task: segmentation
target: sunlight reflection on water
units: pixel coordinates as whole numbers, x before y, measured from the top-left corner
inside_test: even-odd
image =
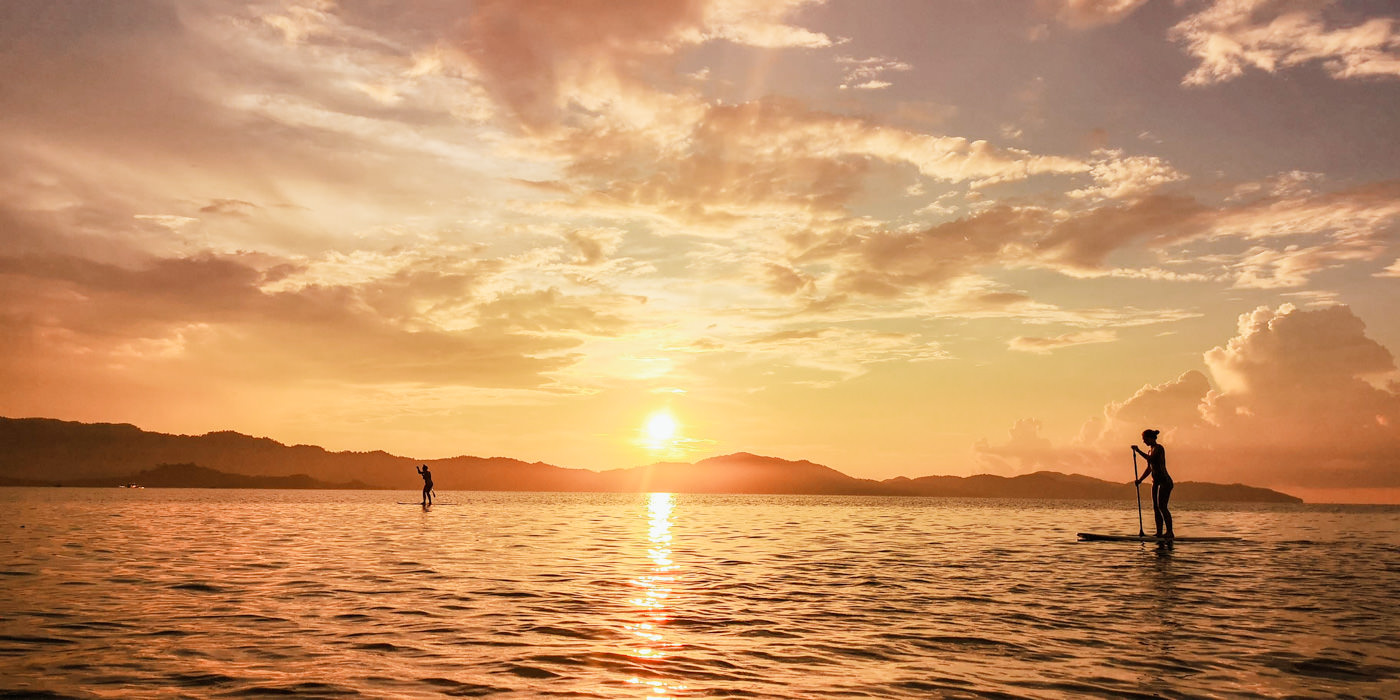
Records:
[[[646,546],[651,565],[647,572],[631,582],[641,590],[641,596],[630,600],[637,609],[638,621],[625,627],[640,640],[630,652],[637,659],[662,662],[682,645],[666,641],[666,625],[670,618],[670,602],[677,577],[672,552],[671,520],[674,502],[670,493],[652,493],[647,496],[647,514],[649,519]],[[686,686],[655,678],[634,677],[628,681],[645,687],[649,698],[664,698],[686,691]]]

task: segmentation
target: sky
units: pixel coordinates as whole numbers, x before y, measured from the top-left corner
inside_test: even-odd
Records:
[[[859,477],[1028,473],[1046,468],[1126,482],[1140,431],[1160,428],[1175,479],[1270,486],[1315,501],[1400,502],[1400,59],[1400,6],[1384,0],[928,0],[513,0],[299,1],[7,0],[0,16],[0,416],[133,423],[147,430],[194,434],[226,429],[337,450],[385,450],[410,457],[503,456],[595,470],[745,452],[818,462]]]

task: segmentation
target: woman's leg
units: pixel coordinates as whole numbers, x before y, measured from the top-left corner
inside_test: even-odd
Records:
[[[1153,512],[1156,529],[1155,533],[1158,537],[1163,535],[1163,506],[1162,485],[1154,482],[1152,486],[1152,496]]]
[[[1160,495],[1160,501],[1159,505],[1162,519],[1165,523],[1166,536],[1174,536],[1172,518],[1169,508],[1169,501],[1174,486],[1173,482],[1162,485]]]

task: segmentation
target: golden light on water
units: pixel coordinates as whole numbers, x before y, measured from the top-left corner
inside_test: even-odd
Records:
[[[651,564],[644,573],[631,582],[639,589],[639,594],[630,601],[637,611],[637,622],[625,626],[636,637],[635,646],[628,651],[629,655],[638,660],[662,662],[679,648],[680,644],[667,640],[665,624],[671,619],[671,599],[676,579],[676,566],[672,557],[672,526],[673,496],[668,493],[654,493],[649,495],[647,503],[648,526],[645,546]],[[629,682],[644,686],[647,698],[665,698],[687,688],[662,679],[634,677]]]

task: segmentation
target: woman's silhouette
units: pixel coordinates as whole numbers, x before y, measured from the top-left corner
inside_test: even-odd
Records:
[[[1150,475],[1153,481],[1152,492],[1153,509],[1156,526],[1156,536],[1174,538],[1172,519],[1168,506],[1170,497],[1174,484],[1167,470],[1164,447],[1157,442],[1158,430],[1148,429],[1142,432],[1143,443],[1151,449],[1147,453],[1133,444],[1132,449],[1146,459],[1147,467],[1136,481],[1138,485]],[[1165,522],[1165,534],[1162,528]]]
[[[422,505],[431,505],[432,501],[433,483],[431,473],[427,465],[423,465],[415,471],[421,475],[424,480],[422,496]]]

